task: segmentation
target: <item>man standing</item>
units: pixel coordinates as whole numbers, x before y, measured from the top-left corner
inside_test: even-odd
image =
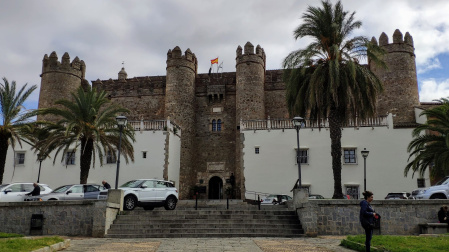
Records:
[[[37,183],[33,183],[34,188],[32,192],[31,190],[31,192],[26,194],[28,196],[39,196],[40,194],[40,188],[38,184]]]
[[[107,189],[110,189],[112,187],[108,184],[110,183],[107,183],[104,179],[102,182],[103,186]]]

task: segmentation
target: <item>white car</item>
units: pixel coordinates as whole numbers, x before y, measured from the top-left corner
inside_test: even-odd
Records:
[[[433,186],[430,187],[426,189],[418,189],[413,191],[411,197],[415,199],[448,199],[449,197],[449,176],[448,176],[438,182]]]
[[[291,200],[292,200],[292,197],[289,196],[284,194],[274,195],[276,194],[272,194],[270,195],[269,195],[265,198],[261,200],[261,205],[280,205],[285,204],[286,201]]]
[[[30,193],[34,188],[33,183],[9,183],[11,184],[6,184],[0,185],[0,202],[23,202],[26,197],[26,195],[24,194]],[[50,187],[48,185],[44,184],[39,184],[40,190],[40,194],[43,195],[50,193],[52,191]]]
[[[71,185],[67,185],[61,186],[52,191],[51,193],[43,195],[30,197],[28,200],[42,201],[61,200],[71,200],[102,199],[106,199],[108,190],[104,186],[96,184],[75,184]],[[100,197],[100,194],[104,192],[106,197]]]
[[[160,207],[164,206],[166,210],[175,210],[178,199],[178,191],[172,182],[168,181],[153,179],[138,179],[136,180],[132,180],[127,182],[118,188],[124,191],[124,210],[133,210],[136,206],[140,206],[147,210],[152,210],[156,207]]]

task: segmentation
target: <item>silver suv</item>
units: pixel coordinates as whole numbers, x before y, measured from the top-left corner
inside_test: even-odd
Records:
[[[418,189],[413,191],[412,193],[412,197],[416,199],[448,199],[449,197],[449,176],[448,176],[438,182],[433,186],[430,187],[426,189]]]
[[[136,206],[140,206],[147,210],[152,210],[156,207],[160,207],[164,206],[166,210],[175,210],[178,199],[178,190],[174,186],[172,182],[168,181],[153,179],[139,179],[133,180],[127,182],[118,188],[124,191],[124,210],[133,210]]]
[[[11,184],[6,184],[0,185],[0,202],[23,202],[26,197],[25,194],[29,193],[29,192],[33,191],[34,188],[33,183],[9,183]],[[40,190],[40,194],[42,195],[50,193],[52,191],[50,187],[47,186],[49,185],[43,184],[39,184]]]

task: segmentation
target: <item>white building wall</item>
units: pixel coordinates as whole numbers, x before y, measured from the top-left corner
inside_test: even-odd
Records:
[[[165,158],[165,138],[164,131],[136,131],[135,134],[134,152],[135,162],[129,162],[128,165],[122,155],[120,161],[119,186],[129,180],[141,178],[154,178],[163,179],[163,173]],[[42,162],[40,179],[40,183],[48,184],[51,188],[55,188],[61,185],[77,183],[80,182],[79,149],[76,154],[76,164],[66,166],[61,163],[61,152],[56,158],[54,165],[53,160],[54,155],[52,152],[51,158]],[[31,182],[37,181],[39,166],[36,156],[29,145],[25,144],[21,147],[16,145],[16,151],[25,151],[25,165],[16,165],[14,170],[14,153],[11,147],[9,147],[5,168],[3,183],[18,182],[18,181]],[[100,184],[102,180],[108,181],[111,187],[115,187],[117,164],[106,164],[106,160],[101,167],[97,155],[94,168],[93,161],[89,174],[88,183],[96,183]],[[143,152],[147,152],[147,157],[143,159]],[[169,175],[169,179],[174,180]],[[172,146],[175,150],[176,145]]]
[[[404,178],[404,169],[408,160],[407,146],[412,139],[412,128],[394,129],[390,126],[377,127],[343,128],[341,141],[342,147],[355,147],[357,155],[357,164],[342,164],[342,180],[343,190],[345,194],[345,185],[358,185],[361,198],[364,185],[364,160],[360,152],[364,148],[370,151],[367,160],[366,170],[367,190],[373,191],[377,199],[382,199],[390,192],[410,192],[417,188],[417,174],[413,179],[411,174]],[[244,150],[244,171],[246,182],[246,190],[265,193],[276,193],[292,195],[291,190],[298,178],[298,168],[296,164],[296,151],[297,141],[295,129],[274,129],[270,130],[252,130],[242,131],[245,135]],[[334,190],[329,130],[325,128],[320,129],[302,128],[299,133],[301,150],[306,147],[309,151],[309,164],[301,164],[302,180],[302,185],[310,185],[310,193],[322,195],[326,198],[331,198]],[[255,193],[248,193],[246,197],[253,199]],[[430,185],[428,175],[426,175],[426,186]],[[255,147],[259,147],[260,154],[255,154]]]
[[[180,163],[180,157],[181,141],[180,137],[170,132],[169,141],[169,148],[168,169],[168,179],[175,182],[175,186],[179,189],[179,185]]]

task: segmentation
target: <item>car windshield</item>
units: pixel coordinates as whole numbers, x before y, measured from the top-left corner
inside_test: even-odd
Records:
[[[144,181],[142,180],[131,180],[120,186],[121,187],[135,188],[139,187],[142,182]]]
[[[449,177],[445,177],[445,178],[436,183],[435,185],[444,185],[449,184]]]
[[[0,192],[2,190],[10,184],[2,184],[4,185],[0,185]]]
[[[67,185],[59,187],[52,191],[52,193],[59,193],[67,191],[71,186],[72,185]]]

